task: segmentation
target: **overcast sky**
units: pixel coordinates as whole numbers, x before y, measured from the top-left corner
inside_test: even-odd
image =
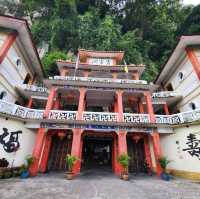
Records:
[[[183,0],[183,2],[186,6],[187,5],[191,4],[196,5],[200,4],[200,0]]]

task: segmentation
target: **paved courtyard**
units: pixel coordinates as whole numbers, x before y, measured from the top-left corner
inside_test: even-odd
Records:
[[[129,181],[123,181],[119,179],[115,176],[107,172],[95,173],[88,172],[71,181],[66,180],[63,176],[63,173],[55,174],[41,175],[37,177],[24,180],[17,178],[12,178],[4,180],[0,180],[0,199],[28,199],[32,198],[37,199],[200,199],[200,184],[181,179],[175,179],[169,182],[166,182],[161,180],[155,176],[154,177],[146,176],[132,176]]]

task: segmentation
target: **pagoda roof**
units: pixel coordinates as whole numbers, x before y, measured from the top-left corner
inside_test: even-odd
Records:
[[[124,71],[124,69],[125,65],[96,65],[85,63],[79,63],[79,65],[78,69],[91,69],[101,71]],[[56,62],[59,69],[59,70],[66,67],[67,68],[75,68],[76,64],[76,62],[72,62],[67,60],[57,60]],[[145,69],[145,65],[141,64],[135,65],[136,64],[131,64],[127,66],[130,72],[131,71],[137,71],[141,74],[144,70]]]
[[[93,50],[79,49],[78,52],[79,52],[80,60],[84,62],[85,61],[87,57],[91,57],[104,58],[113,58],[117,60],[117,62],[121,62],[124,56],[124,51],[97,51]]]

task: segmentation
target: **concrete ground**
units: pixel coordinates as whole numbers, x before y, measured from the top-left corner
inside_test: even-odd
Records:
[[[200,183],[193,183],[187,180],[179,179],[175,179],[168,182],[164,181],[160,179],[155,176],[131,176],[131,179],[128,181],[123,181],[118,178],[109,172],[86,172],[75,179],[71,181],[66,180],[63,173],[55,173],[39,175],[38,177],[31,178],[23,180],[18,178],[12,178],[8,179],[0,180],[0,199],[70,199],[200,199]]]

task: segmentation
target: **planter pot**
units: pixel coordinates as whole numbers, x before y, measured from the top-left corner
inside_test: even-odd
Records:
[[[166,180],[164,181],[169,181],[170,179],[170,175],[166,173],[162,173],[161,175],[161,179]]]
[[[121,175],[121,179],[122,179],[126,181],[130,180],[129,179],[129,178],[128,174],[123,174]]]
[[[29,177],[29,171],[23,171],[20,176],[21,179],[25,179]]]
[[[67,179],[68,180],[72,180],[73,178],[73,173],[71,172],[66,172],[65,175]]]

